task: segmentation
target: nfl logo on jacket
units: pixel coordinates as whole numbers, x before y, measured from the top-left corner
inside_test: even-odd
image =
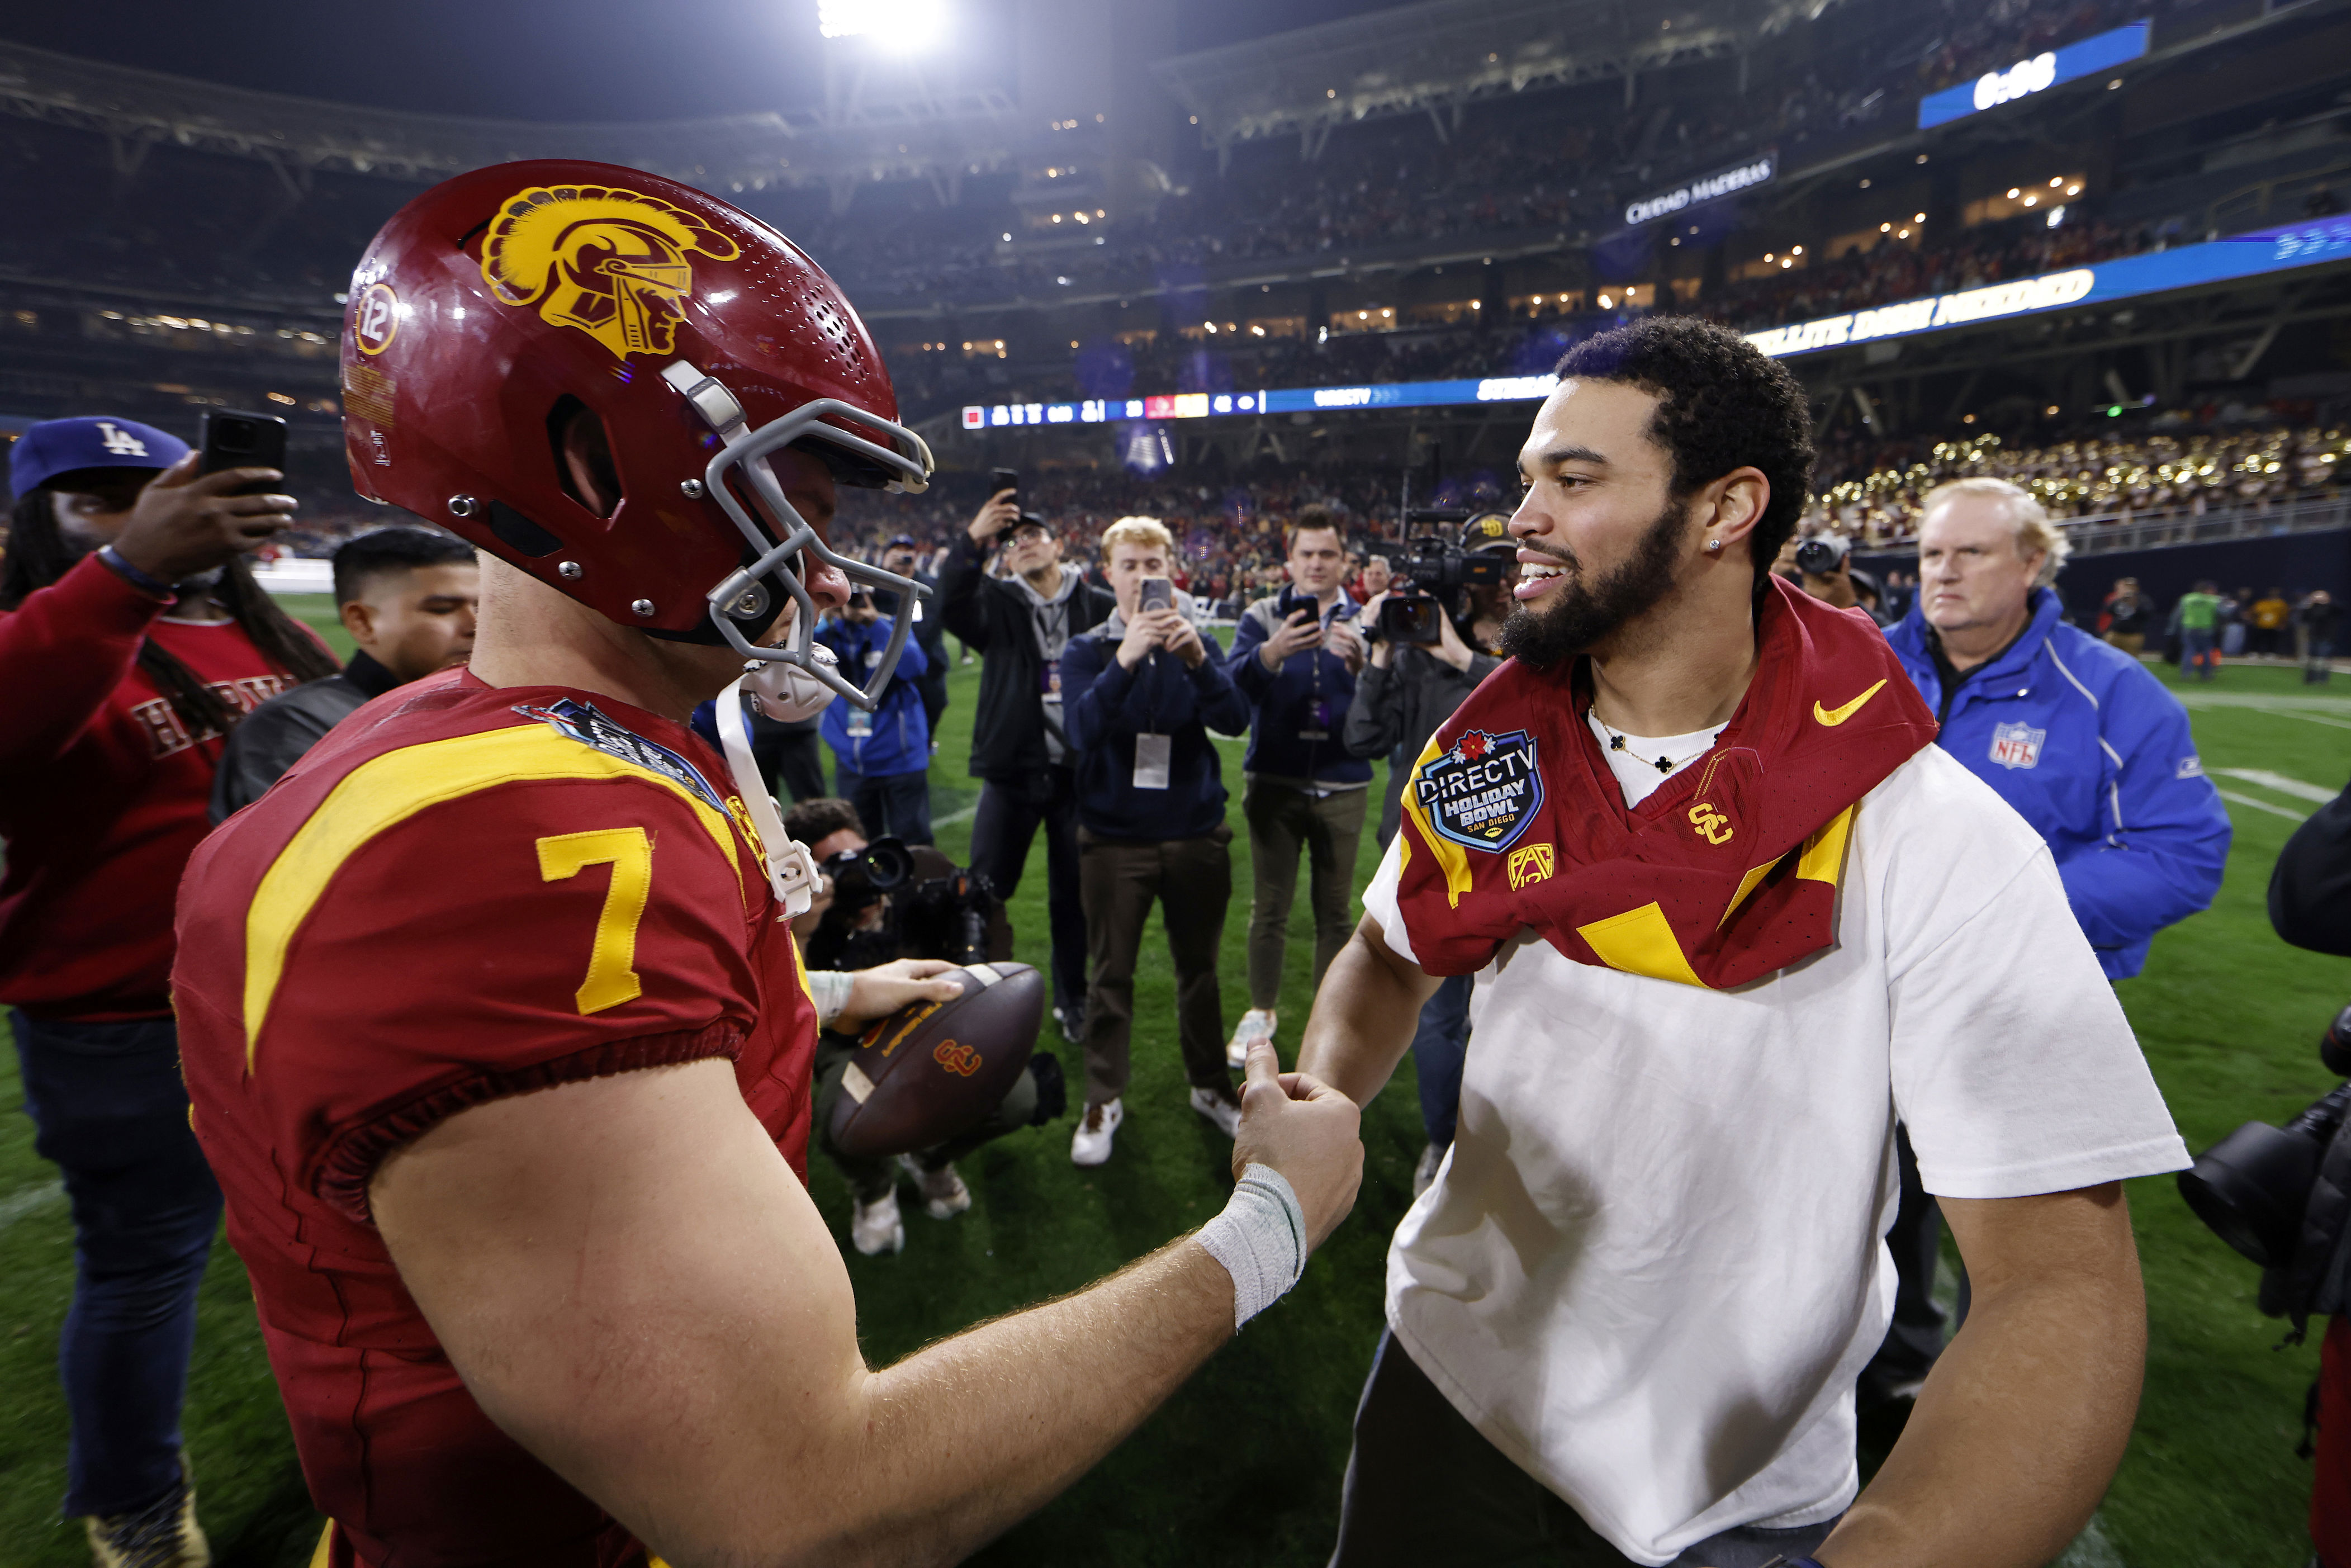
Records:
[[[1989,754],[1992,761],[2009,768],[2029,768],[2037,766],[2047,731],[2021,722],[1997,724],[1992,730]]]

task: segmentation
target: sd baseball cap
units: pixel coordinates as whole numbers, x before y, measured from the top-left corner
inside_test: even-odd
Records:
[[[172,466],[189,452],[189,445],[178,438],[148,424],[115,417],[79,417],[37,423],[27,427],[10,449],[10,480],[13,492],[20,497],[57,476],[80,469],[112,467],[160,470]]]

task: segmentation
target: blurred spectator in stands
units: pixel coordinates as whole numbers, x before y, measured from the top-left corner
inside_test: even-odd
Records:
[[[1159,904],[1175,974],[1177,1033],[1193,1108],[1230,1137],[1238,1129],[1240,1105],[1223,1051],[1217,960],[1230,891],[1230,839],[1219,758],[1208,730],[1237,734],[1249,724],[1249,702],[1236,690],[1215,637],[1199,627],[1189,596],[1174,590],[1169,607],[1144,609],[1141,591],[1146,579],[1172,579],[1176,558],[1172,536],[1158,519],[1129,517],[1105,530],[1102,547],[1117,608],[1099,627],[1071,638],[1061,655],[1069,737],[1078,772],[1082,883],[1091,969],[1084,1028],[1085,1110],[1072,1140],[1072,1163],[1091,1167],[1109,1159],[1129,1081],[1134,975],[1147,915]]]
[[[924,674],[914,683],[924,706],[932,751],[936,752],[939,726],[948,702],[946,681],[948,668],[936,579],[920,568],[919,544],[912,535],[901,533],[891,539],[882,552],[878,561],[885,570],[913,578],[921,587],[931,590],[928,599],[918,601],[913,612],[916,618],[910,638],[921,645],[927,664]],[[896,593],[878,590],[872,597],[877,611],[893,618],[901,612]]]
[[[839,695],[822,716],[820,732],[836,758],[836,795],[850,801],[862,822],[910,844],[929,844],[933,840],[927,784],[930,754],[929,733],[918,682],[928,670],[925,652],[910,632],[891,681],[872,711]],[[895,623],[876,609],[870,593],[853,592],[844,607],[820,625],[815,636],[835,653],[841,673],[862,687],[882,665]]]
[[[2342,200],[2333,191],[2330,185],[2323,182],[2309,192],[2305,197],[2303,209],[2305,218],[2315,219],[2340,214],[2345,209]]]
[[[942,577],[941,623],[985,658],[975,711],[969,773],[982,781],[971,836],[970,866],[1007,904],[1018,890],[1037,831],[1045,830],[1053,1007],[1066,1040],[1083,1039],[1088,937],[1081,894],[1077,778],[1067,736],[1061,660],[1070,639],[1102,623],[1113,609],[1113,596],[1086,583],[1081,568],[1062,561],[1060,541],[1042,516],[1022,512],[1014,491],[1007,489],[988,498],[964,531]],[[1003,577],[990,576],[985,568],[993,550],[1011,570]]]
[[[1365,651],[1353,622],[1357,605],[1342,589],[1345,546],[1339,524],[1325,507],[1309,506],[1296,514],[1285,535],[1288,581],[1281,591],[1249,603],[1238,622],[1228,674],[1250,707],[1243,809],[1250,831],[1253,891],[1247,964],[1249,1003],[1228,1045],[1228,1063],[1241,1066],[1251,1043],[1274,1037],[1290,919],[1302,850],[1310,862],[1310,897],[1315,929],[1311,987],[1318,989],[1327,967],[1352,935],[1355,863],[1367,799],[1371,766],[1349,751],[1343,731]]]
[[[281,479],[276,469],[239,468],[200,476],[195,455],[173,435],[126,419],[70,418],[31,424],[9,452],[15,505],[0,594],[0,675],[11,695],[0,714],[0,837],[8,847],[0,889],[0,1001],[8,1005],[37,1152],[60,1167],[76,1229],[76,1280],[58,1354],[70,1431],[64,1513],[82,1517],[99,1561],[204,1562],[180,1421],[195,1325],[195,1301],[220,1209],[220,1195],[191,1131],[169,994],[176,888],[187,858],[210,828],[207,806],[222,739],[244,713],[294,684],[331,674],[337,666],[314,637],[275,607],[243,559],[285,528],[297,503],[283,494],[232,495],[240,486]]]
[[[2069,552],[2068,541],[2028,493],[2002,480],[1962,479],[1929,494],[1919,543],[1920,601],[1888,639],[1941,726],[1937,743],[2006,800],[2046,841],[2074,913],[2110,981],[2137,975],[2155,932],[2209,906],[2218,890],[2231,835],[2231,822],[2196,751],[2185,708],[2137,659],[2063,622],[2064,603],[2052,586]],[[1934,1203],[1920,1185],[1906,1135],[1898,1147],[1902,1203],[1888,1239],[1897,1265],[1897,1297],[1889,1335],[1864,1378],[1865,1393],[1898,1396],[1923,1377],[1942,1346],[1942,1313],[1930,1298],[1938,1244]]]
[[[2322,589],[2311,591],[2297,608],[2294,621],[2298,657],[2303,668],[2304,684],[2319,684],[2330,681],[2338,612],[2329,591]]]
[[[1399,645],[1378,631],[1385,592],[1367,600],[1359,621],[1370,649],[1345,719],[1344,740],[1351,753],[1364,759],[1385,756],[1389,770],[1376,836],[1383,851],[1400,829],[1403,793],[1413,768],[1436,730],[1500,663],[1499,634],[1513,602],[1507,583],[1465,589],[1467,620],[1440,613],[1435,642]],[[1455,1134],[1473,976],[1447,977],[1422,1009],[1411,1047],[1426,1139],[1413,1178],[1415,1197],[1431,1185]],[[1515,541],[1480,547],[1504,558],[1515,579]]]
[[[2112,645],[2137,658],[2143,653],[2146,635],[2154,617],[2154,605],[2143,593],[2135,576],[2118,579],[2105,609],[2105,640]]]
[[[2265,595],[2251,603],[2247,612],[2249,626],[2248,651],[2260,655],[2275,656],[2284,653],[2286,632],[2292,615],[2292,606],[2282,588],[2273,587]]]
[[[256,800],[342,718],[378,695],[467,660],[472,649],[479,595],[479,570],[474,548],[451,535],[412,527],[396,527],[365,534],[339,547],[332,560],[339,617],[358,649],[340,673],[297,687],[260,705],[230,731],[213,785],[210,815],[215,824]]]

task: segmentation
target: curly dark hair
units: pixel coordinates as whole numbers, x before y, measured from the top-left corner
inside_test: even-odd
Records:
[[[1814,455],[1808,396],[1790,371],[1731,330],[1694,318],[1653,316],[1592,337],[1572,347],[1557,363],[1558,376],[1625,383],[1659,399],[1647,434],[1672,455],[1671,496],[1677,501],[1741,466],[1752,466],[1767,476],[1770,498],[1750,538],[1759,591],[1781,548],[1794,532],[1806,503]]]
[[[852,804],[841,798],[822,797],[797,802],[784,813],[783,823],[787,832],[795,841],[811,846],[845,829],[863,839],[867,834]]]

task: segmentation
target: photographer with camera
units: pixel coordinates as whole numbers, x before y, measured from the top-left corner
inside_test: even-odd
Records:
[[[1411,600],[1417,589],[1408,576],[1365,602],[1361,621],[1370,651],[1344,724],[1345,743],[1357,758],[1387,757],[1390,780],[1376,836],[1384,851],[1400,827],[1404,789],[1414,764],[1436,730],[1500,664],[1500,630],[1511,606],[1507,580],[1516,573],[1515,547],[1506,535],[1478,546],[1477,580],[1460,584],[1447,597],[1468,604],[1466,626],[1449,612],[1436,615],[1434,641]],[[1411,1051],[1426,1141],[1412,1178],[1416,1197],[1429,1186],[1454,1138],[1462,1065],[1468,1041],[1471,976],[1448,977],[1422,1008]],[[1448,572],[1442,554],[1434,559],[1437,580],[1466,575],[1460,564]]]
[[[957,542],[942,575],[941,623],[983,657],[968,771],[982,782],[972,830],[970,860],[999,898],[1008,901],[1017,892],[1038,830],[1045,830],[1052,1004],[1066,1040],[1081,1040],[1086,987],[1087,927],[1080,883],[1077,786],[1063,719],[1061,659],[1068,640],[1100,624],[1113,612],[1113,596],[1086,582],[1081,568],[1062,562],[1061,543],[1043,517],[1019,510],[1017,489],[1006,483],[979,511]],[[1001,543],[1002,577],[988,576],[989,557]]]
[[[2281,1345],[2302,1343],[2310,1317],[2326,1318],[2318,1373],[2306,1407],[2304,1443],[2296,1452],[2315,1461],[2309,1527],[2319,1568],[2351,1568],[2351,1129],[2346,1129],[2351,1082],[2346,1081],[2281,1128],[2262,1122],[2248,1123],[2202,1154],[2177,1179],[2190,1209],[2231,1247],[2263,1270],[2257,1301],[2263,1314],[2289,1319],[2292,1328]],[[2291,945],[2335,956],[2351,956],[2351,789],[2346,790],[2297,828],[2281,852],[2267,892],[2270,918],[2279,936]],[[2317,1050],[2328,1072],[2351,1076],[2351,1007],[2343,1008],[2325,1032]]]
[[[852,1244],[864,1256],[904,1250],[905,1237],[897,1195],[901,1173],[915,1181],[928,1215],[943,1221],[971,1207],[972,1198],[954,1163],[992,1140],[1060,1116],[1067,1100],[1059,1062],[1050,1053],[1035,1052],[1006,1097],[987,1119],[943,1145],[893,1158],[856,1158],[833,1148],[829,1134],[833,1110],[859,1047],[856,1038],[829,1027],[848,998],[850,977],[902,990],[891,1004],[956,998],[955,984],[935,978],[953,967],[1010,956],[1010,934],[983,884],[936,851],[887,838],[869,843],[853,806],[841,799],[819,799],[796,804],[783,818],[788,834],[807,847],[824,878],[819,898],[794,922],[822,1021],[816,1059],[811,1134],[853,1191]],[[847,1008],[861,1018],[890,1008]]]
[[[1214,636],[1197,628],[1189,597],[1172,588],[1175,541],[1158,519],[1132,516],[1116,521],[1102,536],[1102,554],[1118,608],[1099,628],[1071,639],[1064,655],[1070,742],[1077,760],[1082,888],[1092,968],[1085,1016],[1086,1109],[1071,1147],[1072,1163],[1090,1167],[1108,1161],[1129,1081],[1134,969],[1148,914],[1159,903],[1175,971],[1178,1034],[1193,1109],[1230,1137],[1237,1132],[1241,1105],[1216,1038],[1222,1030],[1217,958],[1230,893],[1230,839],[1218,755],[1207,731],[1238,732],[1249,711],[1226,669]]]
[[[1347,554],[1339,525],[1327,508],[1315,505],[1301,508],[1286,531],[1287,587],[1248,606],[1238,620],[1228,673],[1250,706],[1249,742],[1244,763],[1243,814],[1249,825],[1253,891],[1248,948],[1249,1006],[1227,1047],[1228,1064],[1242,1064],[1251,1042],[1274,1036],[1287,936],[1301,847],[1308,854],[1316,938],[1312,978],[1315,987],[1351,933],[1353,877],[1371,769],[1344,745],[1343,727],[1366,651],[1353,623],[1356,605],[1341,586]]]
[[[837,696],[822,716],[821,735],[836,758],[836,793],[854,805],[862,819],[909,842],[927,844],[932,841],[927,774],[930,758],[928,720],[919,683],[930,668],[920,640],[908,637],[893,679],[872,711]],[[855,675],[880,668],[893,632],[893,620],[877,609],[870,593],[859,591],[818,628],[815,640],[832,651],[841,670]]]

